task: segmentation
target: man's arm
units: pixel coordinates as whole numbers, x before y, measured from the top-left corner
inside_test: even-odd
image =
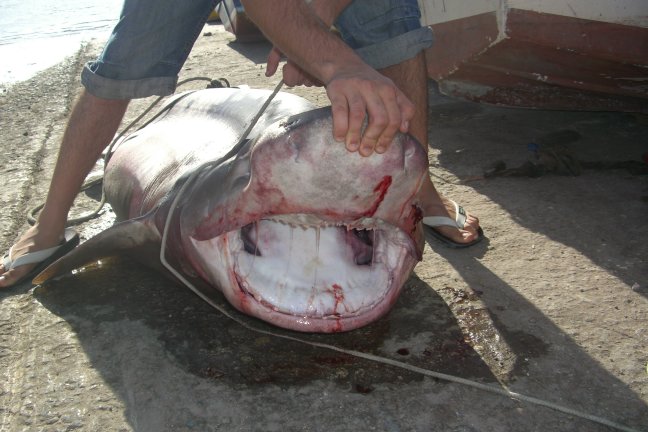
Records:
[[[349,6],[352,0],[311,0],[308,4],[317,17],[323,21],[326,26],[330,29],[338,17],[347,6]],[[292,86],[304,85],[308,87],[313,86],[322,86],[323,84],[300,68],[292,61],[288,59],[282,70],[284,84]],[[283,54],[274,46],[268,56],[266,67],[266,76],[270,77],[275,74],[282,59]]]
[[[348,151],[359,151],[362,156],[369,156],[374,150],[381,153],[387,149],[397,131],[406,132],[414,112],[414,106],[401,91],[388,79],[363,62],[342,40],[330,33],[328,27],[303,0],[268,1],[264,0],[242,0],[247,14],[279,50],[304,71],[325,85],[332,107],[334,127],[333,133],[336,140],[345,141]],[[367,112],[369,123],[361,138],[361,127]]]

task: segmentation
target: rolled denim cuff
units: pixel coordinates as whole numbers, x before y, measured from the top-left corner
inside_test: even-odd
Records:
[[[356,49],[355,52],[368,64],[377,70],[401,63],[414,57],[422,51],[433,44],[434,38],[432,29],[428,27],[421,27],[390,39],[371,45]]]
[[[143,98],[155,95],[160,96],[166,96],[174,93],[178,80],[177,76],[172,76],[152,77],[133,80],[120,80],[103,77],[97,74],[93,70],[93,62],[89,62],[85,66],[81,74],[81,82],[88,92],[95,96],[106,99],[130,99]]]

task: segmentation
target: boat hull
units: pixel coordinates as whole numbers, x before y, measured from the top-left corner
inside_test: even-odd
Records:
[[[506,8],[433,23],[436,40],[434,46],[426,51],[428,75],[439,83],[440,90],[445,94],[479,102],[509,106],[533,108],[641,112],[648,113],[648,28],[639,25],[567,16],[526,9]]]

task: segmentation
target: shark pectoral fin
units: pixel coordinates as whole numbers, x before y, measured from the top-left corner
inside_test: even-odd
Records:
[[[160,234],[149,222],[149,218],[140,218],[125,221],[117,224],[86,241],[50,265],[33,279],[33,284],[40,284],[102,258],[130,254],[134,251],[148,250],[152,251],[159,250],[160,240]]]

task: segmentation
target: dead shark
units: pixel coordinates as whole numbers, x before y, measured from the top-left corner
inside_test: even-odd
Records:
[[[163,230],[168,223],[168,236],[164,248],[172,263],[185,277],[201,280],[218,289],[233,306],[243,312],[283,328],[308,332],[335,332],[352,330],[377,320],[391,309],[416,263],[422,258],[423,238],[416,196],[428,168],[424,148],[409,135],[398,134],[386,153],[364,157],[347,151],[343,144],[333,140],[331,108],[316,109],[306,100],[287,93],[278,93],[243,142],[239,139],[255,114],[270,95],[270,91],[246,89],[209,89],[177,95],[152,121],[120,142],[105,169],[104,190],[120,222],[84,243],[46,269],[34,281],[40,283],[107,256],[129,254],[157,268]]]

